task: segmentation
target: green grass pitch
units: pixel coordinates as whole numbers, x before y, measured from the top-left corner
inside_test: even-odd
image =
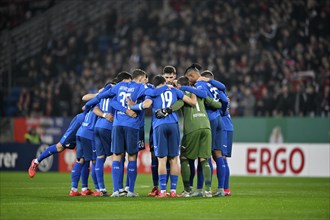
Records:
[[[39,173],[31,180],[26,172],[0,172],[1,194],[0,219],[118,219],[237,219],[329,219],[330,183],[330,178],[298,178],[276,177],[231,177],[232,197],[202,198],[168,198],[162,199],[150,198],[146,196],[151,188],[151,175],[138,175],[136,189],[140,197],[134,198],[84,197],[69,197],[70,183],[70,174],[48,173]],[[112,186],[110,174],[106,174],[105,179],[109,190]],[[178,192],[182,191],[182,184],[179,178]],[[216,178],[214,178],[212,187],[216,186]],[[93,186],[90,176],[90,186]]]

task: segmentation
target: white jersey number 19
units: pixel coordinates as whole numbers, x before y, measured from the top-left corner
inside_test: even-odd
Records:
[[[165,91],[165,92],[161,94],[162,104],[162,108],[169,108],[172,102],[172,92],[168,91]]]

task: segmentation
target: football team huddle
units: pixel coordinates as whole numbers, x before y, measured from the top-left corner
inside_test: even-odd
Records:
[[[225,85],[215,80],[212,72],[208,70],[202,71],[202,67],[198,64],[193,64],[185,70],[184,75],[176,79],[176,69],[172,66],[165,66],[161,75],[155,76],[149,85],[147,72],[136,68],[132,73],[126,72],[120,72],[113,82],[109,82],[95,94],[86,94],[82,99],[86,102],[81,113],[76,115],[72,120],[69,127],[58,143],[50,146],[36,158],[32,160],[28,172],[30,177],[34,177],[40,162],[53,154],[62,152],[67,148],[72,149],[76,148],[76,160],[71,173],[72,184],[69,196],[91,196],[134,197],[138,196],[134,189],[137,176],[137,156],[140,151],[145,149],[145,131],[144,127],[145,109],[152,108],[152,125],[150,131],[149,143],[151,154],[151,164],[153,187],[148,196],[153,196],[158,198],[171,197],[201,197],[226,196],[230,195],[229,182],[230,173],[226,157],[231,157],[233,137],[233,127],[229,112],[229,98],[227,97]],[[112,156],[112,177],[113,191],[110,195],[106,189],[104,178],[104,163],[108,156]],[[217,188],[213,193],[211,188],[213,169],[212,158],[217,166]],[[183,134],[181,140],[177,111],[181,111],[183,119]],[[181,172],[184,191],[177,194],[178,177]],[[95,188],[94,192],[88,188],[88,179],[90,172],[94,183]],[[124,180],[125,159],[128,159],[126,183],[124,187]],[[195,173],[195,162],[197,166],[197,185],[194,191],[193,186]],[[78,183],[81,178],[81,192],[78,191]],[[170,180],[169,192],[167,190],[167,184]]]

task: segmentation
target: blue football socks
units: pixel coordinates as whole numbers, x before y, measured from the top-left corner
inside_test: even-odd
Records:
[[[85,162],[82,167],[81,174],[82,188],[88,188],[88,180],[90,169],[90,161],[85,161]]]
[[[167,160],[166,166],[167,174],[166,180],[166,184],[167,184],[170,176],[170,164]]]
[[[94,184],[95,189],[98,191],[99,191],[98,181],[97,179],[96,172],[95,168],[96,170],[96,162],[92,162],[92,169],[91,174]]]
[[[46,150],[41,153],[37,159],[39,163],[46,158],[56,153],[58,153],[57,151],[56,144],[49,146]]]
[[[98,186],[100,190],[105,190],[104,177],[104,166],[105,158],[97,158],[96,161],[96,165],[95,170]]]
[[[120,164],[120,171],[121,171],[119,175],[118,184],[119,189],[123,189],[125,187],[123,187],[124,171],[125,158],[124,155],[121,159]]]
[[[212,160],[210,157],[208,160],[211,172],[211,183],[212,185],[212,180],[214,169],[213,165]]]
[[[166,191],[166,186],[167,174],[160,174],[159,177],[160,190],[165,191]]]
[[[224,158],[222,157],[220,157],[216,159],[217,169],[218,186],[218,188],[224,188],[225,174],[225,169]]]
[[[119,161],[113,161],[112,164],[112,175],[114,190],[114,192],[119,191],[119,181],[121,170],[121,166]]]
[[[198,163],[197,172],[197,189],[201,189],[203,188],[204,180],[203,172],[201,162],[200,164],[200,160]],[[214,170],[212,160],[213,159],[209,158],[208,161],[210,167],[211,173],[211,185],[212,183],[212,178]]]
[[[127,175],[129,179],[129,190],[130,192],[134,192],[134,190],[137,174],[137,161],[130,161],[128,162],[127,171]]]
[[[229,181],[230,173],[230,169],[228,165],[227,159],[224,158],[225,170],[226,170],[225,174],[224,189],[229,189]]]
[[[78,184],[81,174],[82,167],[83,165],[77,162],[76,162],[73,167],[71,173],[72,184],[72,188],[78,188]]]
[[[154,187],[158,187],[158,158],[156,157],[151,157],[151,167],[152,175],[153,185]]]
[[[198,161],[197,170],[197,188],[195,189],[202,189],[204,184],[204,178],[202,170],[202,166],[200,161]]]
[[[174,175],[170,175],[171,185],[171,191],[176,191],[178,179],[178,176]]]
[[[129,179],[127,175],[125,188],[129,187]],[[123,173],[124,173],[124,172],[123,171]]]
[[[190,181],[190,187],[193,187],[193,184],[196,170],[195,172],[195,160],[190,160],[189,158],[190,172],[190,178],[189,183]]]

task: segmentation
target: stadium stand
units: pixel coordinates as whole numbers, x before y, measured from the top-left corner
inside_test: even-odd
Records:
[[[85,1],[59,1],[47,10],[10,30],[2,31],[0,38],[1,47],[6,49],[0,51],[0,71],[3,75],[4,94],[3,105],[7,107],[4,116],[57,116],[74,115],[79,111],[82,104],[80,98],[83,93],[95,91],[119,71],[143,68],[152,76],[159,74],[163,66],[168,64],[176,66],[180,76],[189,64],[196,62],[215,73],[216,79],[226,83],[231,102],[231,115],[236,116],[330,116],[329,94],[330,80],[329,31],[330,5],[329,1],[216,1],[212,0],[202,1],[114,1],[96,1],[92,3]]]

